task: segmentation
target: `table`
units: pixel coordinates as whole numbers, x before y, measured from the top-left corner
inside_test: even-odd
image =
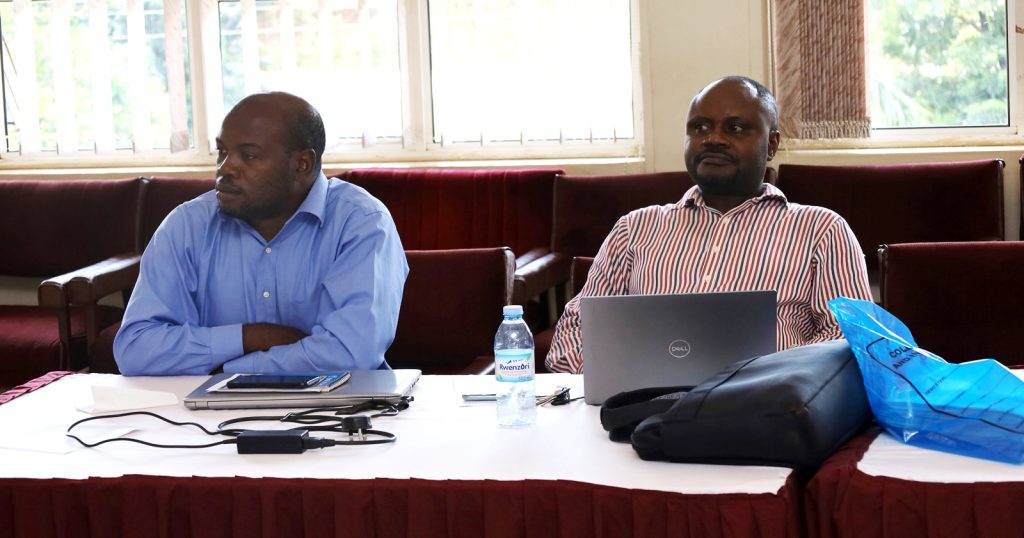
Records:
[[[875,427],[848,443],[825,462],[808,484],[805,498],[809,536],[827,538],[879,536],[906,537],[1019,537],[1024,531],[1024,466],[978,459],[905,445]]]
[[[415,403],[398,416],[374,419],[374,427],[399,435],[396,444],[330,448],[297,455],[239,455],[232,445],[196,450],[152,448],[128,443],[114,443],[91,449],[67,447],[61,435],[89,400],[92,388],[161,390],[182,397],[206,378],[198,377],[131,378],[98,374],[72,374],[0,405],[0,536],[494,536],[498,537],[599,536],[800,536],[800,501],[793,473],[783,468],[678,464],[640,461],[629,445],[611,443],[600,427],[597,408],[578,401],[562,407],[539,407],[536,426],[513,430],[495,426],[493,402],[464,404],[461,393],[488,391],[492,378],[484,376],[424,376],[414,388]],[[129,435],[157,442],[205,443],[211,438],[135,417],[87,434],[101,437],[122,426],[140,428]],[[179,404],[151,409],[172,419],[198,421],[210,426],[254,411],[189,411]],[[581,377],[552,374],[538,376],[539,392],[564,384],[580,395]]]

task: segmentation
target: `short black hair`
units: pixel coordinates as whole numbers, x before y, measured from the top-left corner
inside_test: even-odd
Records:
[[[297,106],[295,114],[290,115],[289,128],[293,139],[294,149],[300,150],[311,149],[315,152],[315,164],[317,168],[321,168],[322,158],[326,144],[326,136],[324,124],[321,116],[317,109],[301,98],[296,98],[301,101],[301,106]]]
[[[777,103],[775,98],[769,89],[759,82],[751,78],[743,76],[727,76],[720,80],[736,82],[748,85],[755,89],[756,95],[766,113],[769,115],[769,127],[773,130],[779,130],[779,112]]]
[[[315,166],[318,170],[322,164],[322,158],[326,145],[326,134],[324,124],[320,113],[306,100],[290,93],[277,91],[253,94],[245,97],[237,103],[233,109],[249,104],[257,106],[267,106],[269,100],[271,105],[283,112],[285,117],[285,126],[290,136],[289,145],[291,150],[303,150],[310,149],[315,152]]]

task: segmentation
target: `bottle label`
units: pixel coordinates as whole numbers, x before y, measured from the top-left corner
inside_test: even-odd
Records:
[[[496,350],[496,380],[502,382],[521,382],[532,381],[534,378],[534,363],[533,350],[525,349],[516,349],[512,350]]]

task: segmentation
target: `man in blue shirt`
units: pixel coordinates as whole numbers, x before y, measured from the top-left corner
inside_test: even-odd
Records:
[[[394,223],[384,205],[359,187],[334,179],[328,180],[320,169],[326,134],[319,114],[306,100],[278,92],[248,96],[227,113],[219,133],[216,189],[177,207],[157,229],[142,258],[140,275],[115,341],[115,359],[124,375],[174,375],[207,374],[220,368],[228,372],[302,372],[386,368],[384,354],[394,337],[408,265]]]

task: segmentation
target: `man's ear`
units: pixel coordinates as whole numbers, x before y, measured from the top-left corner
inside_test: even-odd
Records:
[[[295,161],[294,170],[297,176],[304,178],[308,176],[315,166],[316,158],[315,150],[311,149],[300,150],[297,152]]]
[[[781,136],[778,130],[773,129],[769,133],[768,139],[768,143],[767,160],[770,161],[774,158],[780,144]]]

